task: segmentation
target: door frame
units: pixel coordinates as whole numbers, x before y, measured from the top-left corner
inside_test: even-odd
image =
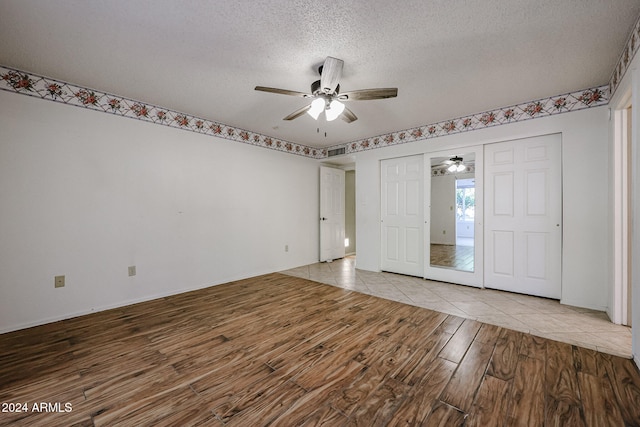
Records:
[[[630,255],[631,245],[631,186],[632,182],[631,171],[631,147],[630,134],[632,121],[631,100],[631,92],[628,92],[616,107],[612,108],[613,128],[613,163],[612,167],[613,179],[613,288],[611,311],[611,319],[613,323],[627,325],[631,324],[629,305],[630,300],[631,274],[631,259]]]

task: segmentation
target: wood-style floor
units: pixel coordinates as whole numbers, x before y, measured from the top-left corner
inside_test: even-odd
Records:
[[[430,244],[430,265],[435,266],[449,268],[465,271],[474,272],[474,246],[456,245]]]
[[[27,412],[0,412],[0,425],[58,426],[66,425],[184,426],[188,425],[281,426],[312,425],[359,426],[640,426],[640,375],[632,361],[490,325],[276,273],[2,335],[0,339],[0,409],[11,409],[8,404],[27,403]],[[41,401],[51,412],[37,412]]]

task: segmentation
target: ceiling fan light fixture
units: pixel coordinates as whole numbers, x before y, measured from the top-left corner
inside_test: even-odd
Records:
[[[454,162],[446,169],[451,173],[460,172],[465,171],[466,167],[463,163],[463,158],[458,156],[455,156],[449,159],[451,160],[449,161]]]
[[[311,104],[311,108],[307,111],[308,114],[316,120],[317,120],[319,116],[324,110],[325,106],[325,102],[324,99],[320,98],[316,98]]]
[[[334,100],[329,104],[329,108],[325,111],[326,119],[328,121],[332,121],[339,117],[343,112],[345,108],[345,105],[339,101],[335,100]]]

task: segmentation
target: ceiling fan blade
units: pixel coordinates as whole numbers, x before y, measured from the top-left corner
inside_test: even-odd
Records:
[[[357,90],[348,92],[340,93],[337,98],[342,101],[370,100],[392,98],[397,96],[397,88],[377,88],[373,89],[369,89]]]
[[[445,169],[449,167],[450,166],[449,164],[439,163],[435,165],[433,165],[432,164],[431,169]]]
[[[321,74],[321,88],[324,93],[330,94],[334,93],[339,83],[342,72],[344,62],[339,59],[331,57],[327,57],[322,67]]]
[[[349,109],[345,107],[345,108],[340,117],[343,120],[348,123],[350,123],[356,120],[357,120],[357,116]]]
[[[273,93],[286,95],[295,96],[306,98],[308,98],[312,97],[312,95],[296,91],[289,90],[269,87],[260,86],[256,86],[254,90]]]
[[[297,118],[301,116],[308,111],[311,107],[311,105],[307,105],[295,111],[282,119],[285,120],[292,120]]]

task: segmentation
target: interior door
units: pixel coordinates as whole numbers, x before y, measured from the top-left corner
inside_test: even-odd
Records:
[[[423,165],[423,155],[384,160],[381,163],[381,230],[382,240],[381,269],[385,271],[423,277],[423,242],[424,238],[423,195],[424,182]]]
[[[345,174],[344,170],[322,166],[320,166],[320,261],[323,262],[345,257],[345,247],[344,243],[345,231]]]
[[[557,299],[561,298],[561,256],[562,228],[561,135],[557,134],[485,145],[485,287]]]

